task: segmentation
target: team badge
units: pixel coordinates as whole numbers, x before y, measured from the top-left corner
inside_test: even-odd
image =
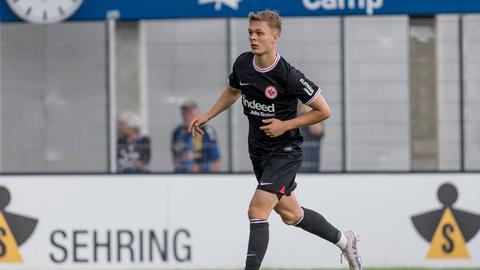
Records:
[[[277,97],[278,93],[275,87],[271,86],[268,86],[265,90],[265,94],[267,98],[271,99],[275,99]]]

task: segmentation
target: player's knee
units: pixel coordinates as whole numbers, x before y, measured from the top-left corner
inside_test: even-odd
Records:
[[[302,217],[301,214],[299,215],[292,212],[283,212],[281,213],[280,214],[281,218],[284,223],[288,225],[294,225],[298,223]]]
[[[250,220],[255,219],[264,219],[264,220],[268,219],[268,213],[266,213],[266,211],[260,207],[253,206],[251,205],[248,210],[248,216]]]

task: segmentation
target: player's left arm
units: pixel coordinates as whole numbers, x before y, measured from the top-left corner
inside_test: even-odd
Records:
[[[293,97],[297,98],[306,105],[307,105],[313,110],[289,120],[283,121],[274,118],[262,120],[266,125],[259,128],[262,130],[270,137],[277,137],[289,130],[298,128],[303,126],[307,126],[315,124],[325,120],[330,117],[331,111],[329,106],[321,94],[321,89],[313,82],[306,78],[304,74],[292,66],[288,73],[287,84],[287,92]]]
[[[328,104],[321,94],[318,94],[317,96],[308,106],[312,108],[312,110],[304,114],[292,119],[285,121],[283,121],[286,126],[287,130],[298,128],[300,127],[313,125],[321,122],[327,119],[331,116],[331,112],[330,108]]]
[[[322,95],[318,94],[314,100],[308,105],[313,110],[289,120],[284,121],[277,119],[273,118],[262,120],[267,125],[260,127],[269,137],[276,137],[280,136],[288,130],[295,129],[300,127],[312,125],[323,121],[329,118],[331,114],[330,108],[328,104]]]

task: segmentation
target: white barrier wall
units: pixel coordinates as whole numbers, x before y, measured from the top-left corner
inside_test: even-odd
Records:
[[[74,176],[0,176],[0,269],[203,269],[242,268],[245,258],[249,225],[246,213],[249,200],[255,188],[254,175],[208,175],[196,176],[174,175],[133,175],[111,176],[106,175]],[[297,194],[305,207],[317,210],[341,230],[354,229],[361,235],[360,249],[366,267],[406,266],[411,267],[480,267],[480,198],[480,174],[325,174],[321,175],[299,175]],[[339,250],[334,246],[297,228],[284,225],[275,213],[270,218],[270,238],[269,249],[264,261],[264,267],[277,268],[314,268],[341,267]],[[444,202],[456,202],[446,211],[436,194],[443,183],[452,183],[440,192]],[[412,216],[426,214],[416,219],[418,228],[432,239],[424,240],[412,222]],[[455,201],[455,189],[459,198]]]

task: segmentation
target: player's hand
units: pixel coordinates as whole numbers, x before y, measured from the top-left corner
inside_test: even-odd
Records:
[[[269,118],[271,119],[265,119],[261,122],[268,124],[259,128],[264,131],[266,135],[272,138],[280,136],[285,133],[287,129],[283,121],[273,118]]]
[[[192,136],[196,136],[198,134],[204,134],[204,130],[203,132],[202,127],[203,126],[210,120],[204,115],[200,115],[202,116],[195,117],[190,123],[188,127],[188,132],[192,134]]]

